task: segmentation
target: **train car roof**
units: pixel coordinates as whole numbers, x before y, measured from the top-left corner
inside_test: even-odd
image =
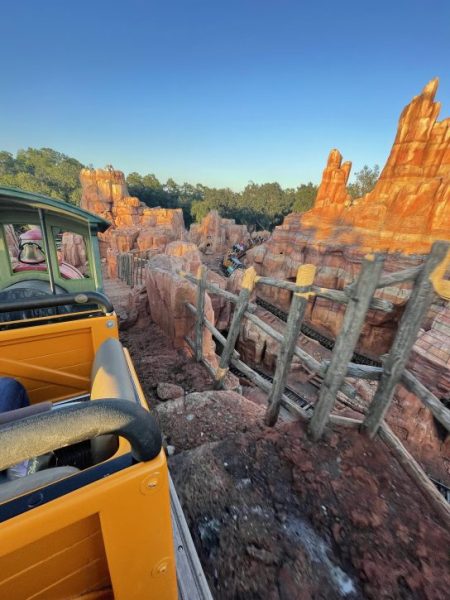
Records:
[[[88,223],[90,229],[99,232],[103,232],[110,227],[110,223],[104,219],[90,212],[62,200],[59,200],[42,195],[24,191],[19,189],[0,186],[0,214],[13,210],[21,210],[25,212],[30,209],[41,209],[54,214],[58,214],[66,218],[82,221]]]

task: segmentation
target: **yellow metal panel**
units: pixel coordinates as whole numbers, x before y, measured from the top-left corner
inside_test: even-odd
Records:
[[[55,322],[32,327],[0,331],[0,375],[14,377],[21,381],[28,391],[31,403],[35,403],[47,400],[58,401],[90,390],[90,371],[96,349],[109,337],[118,337],[116,316],[112,315],[80,319],[75,321]]]
[[[6,557],[7,567],[4,572],[3,561],[0,586],[0,597],[20,600],[28,598],[43,598],[47,600],[65,598],[67,593],[82,593],[110,585],[110,581],[98,515],[92,515],[84,520],[48,535],[30,545],[26,546]],[[35,586],[39,581],[39,587]]]
[[[0,580],[11,567],[11,554],[36,543],[47,536],[55,534],[71,526],[76,528],[80,526],[84,530],[75,538],[80,539],[85,535],[85,520],[98,515],[115,600],[177,600],[176,574],[171,524],[167,465],[163,451],[159,456],[148,463],[140,463],[30,511],[0,524]],[[41,590],[49,580],[58,581],[60,566],[57,561],[47,560],[45,569],[36,569],[34,573],[35,590]],[[77,578],[65,578],[68,586],[60,597],[69,597]],[[70,550],[76,554],[80,552],[81,545],[75,544]],[[49,545],[47,557],[54,555],[55,547]],[[16,585],[17,599],[22,588]]]

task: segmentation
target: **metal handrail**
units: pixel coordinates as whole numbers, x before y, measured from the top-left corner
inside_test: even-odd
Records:
[[[152,415],[139,405],[127,400],[104,399],[87,402],[82,402],[56,410],[52,410],[11,422],[0,427],[0,471],[18,463],[68,445],[74,444],[106,434],[113,434],[125,437],[131,445],[133,457],[138,461],[150,461],[160,453],[162,445],[161,433]]]
[[[111,302],[105,295],[98,292],[86,291],[88,292],[80,292],[69,294],[59,294],[51,296],[26,300],[19,300],[11,302],[0,302],[0,313],[27,310],[32,309],[49,308],[70,305],[76,305],[80,306],[88,304],[96,304],[102,307],[107,314],[114,312],[114,308]]]

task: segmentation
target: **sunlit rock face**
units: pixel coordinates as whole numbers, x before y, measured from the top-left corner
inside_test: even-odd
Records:
[[[246,242],[250,236],[246,225],[237,225],[233,219],[229,219],[221,218],[217,210],[212,210],[205,216],[200,224],[194,224],[190,226],[189,240],[199,246],[200,250],[206,254],[219,253],[224,253],[237,243]]]
[[[189,269],[191,257],[187,254],[177,256],[160,254],[149,260],[145,270],[145,284],[147,291],[151,320],[160,326],[172,341],[176,348],[188,348],[185,336],[195,339],[195,316],[187,309],[186,302],[196,306],[197,287],[177,273]],[[214,344],[211,333],[205,329],[203,336],[203,354],[214,367],[218,365]],[[214,323],[214,315],[213,306],[209,295],[205,293],[205,317]]]
[[[253,264],[259,274],[293,280],[299,264],[312,263],[318,266],[316,283],[324,287],[341,289],[358,275],[364,254],[373,250],[387,252],[384,271],[388,273],[421,264],[433,241],[440,239],[450,240],[450,118],[437,122],[440,106],[434,99],[438,84],[436,78],[403,110],[399,122],[397,134],[388,160],[373,191],[353,203],[346,187],[352,163],[343,161],[338,150],[331,150],[313,209],[303,214],[295,213],[288,215],[265,245],[249,250],[247,264]],[[377,296],[392,301],[397,309],[391,314],[369,313],[359,344],[359,349],[371,355],[383,354],[389,350],[403,308],[409,296],[410,282],[377,291]],[[344,308],[339,305],[317,298],[310,305],[307,318],[317,328],[334,337],[341,328]],[[287,291],[261,286],[260,295],[285,309],[290,305],[290,295]]]
[[[373,191],[353,202],[346,187],[351,167],[350,162],[343,162],[338,150],[331,150],[313,209],[305,213],[288,215],[281,226],[276,227],[268,243],[248,251],[246,264],[255,266],[258,274],[294,281],[298,266],[306,262],[317,265],[316,285],[340,290],[357,277],[364,255],[371,251],[386,252],[384,270],[386,274],[422,264],[433,242],[437,240],[450,240],[450,118],[438,122],[440,104],[434,100],[439,81],[433,79],[401,113],[396,137],[390,155]],[[428,313],[409,359],[408,368],[442,401],[449,402],[450,371],[450,307],[444,300],[437,298]],[[414,395],[399,387],[387,419],[415,456],[425,464],[435,464],[437,476],[450,468],[450,438],[438,428],[431,414]],[[390,314],[369,310],[358,344],[358,350],[372,356],[380,356],[389,351],[412,286],[409,282],[376,291],[376,296],[392,301],[396,309]],[[334,339],[341,329],[345,306],[315,297],[309,303],[306,319],[314,328]],[[292,296],[289,292],[257,285],[258,295],[287,310]]]
[[[111,224],[111,228],[103,234],[99,234],[101,256],[108,259],[108,271],[113,277],[116,269],[116,256],[118,252],[143,251],[151,250],[156,253],[163,252],[168,244],[176,240],[183,240],[186,236],[182,209],[151,208],[129,194],[124,175],[121,171],[110,169],[83,169],[80,174],[80,179],[82,186],[81,207],[91,211],[108,220]]]
[[[393,251],[409,254],[423,253],[428,251],[433,241],[450,238],[450,117],[439,122],[440,103],[434,100],[438,85],[438,79],[434,79],[427,84],[420,95],[416,96],[401,114],[396,137],[390,155],[375,187],[370,193],[352,203],[346,189],[346,185],[351,166],[349,162],[342,163],[342,157],[336,149],[331,151],[313,209],[303,215],[289,215],[283,226],[290,227],[296,220],[300,220],[303,227],[314,229],[314,239],[339,241],[348,244],[355,244],[364,249]]]

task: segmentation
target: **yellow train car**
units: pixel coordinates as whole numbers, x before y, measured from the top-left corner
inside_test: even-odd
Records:
[[[117,318],[109,300],[103,294],[97,234],[110,225],[98,217],[66,203],[16,190],[0,188],[0,598],[7,600],[57,600],[70,598],[132,600],[172,600],[179,598],[211,598],[170,480],[160,432],[148,407],[129,355],[119,342]],[[187,583],[177,571],[172,522],[175,505],[178,536],[185,536],[176,551],[192,552],[189,561],[200,576],[199,583]],[[23,390],[22,405],[8,405],[12,388]]]

